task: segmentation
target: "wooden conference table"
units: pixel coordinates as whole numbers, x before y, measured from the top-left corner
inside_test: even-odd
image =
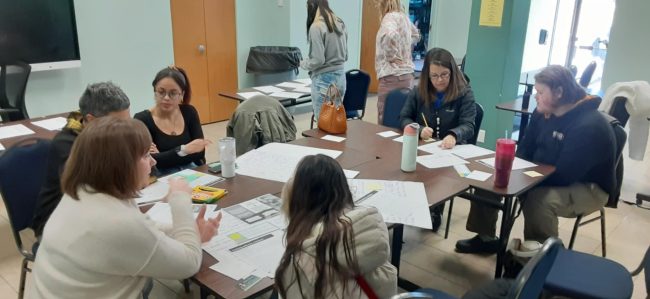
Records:
[[[518,206],[517,197],[539,184],[549,175],[555,171],[555,166],[541,165],[521,170],[512,170],[509,185],[505,188],[494,188],[494,175],[484,181],[479,181],[460,177],[452,167],[430,169],[418,164],[415,173],[404,173],[399,170],[402,143],[396,142],[388,138],[383,138],[375,133],[391,130],[399,133],[398,130],[357,120],[348,121],[348,128],[345,135],[346,139],[341,143],[344,148],[356,149],[378,157],[380,161],[370,162],[380,164],[371,169],[365,167],[372,167],[368,164],[359,165],[356,170],[368,169],[372,171],[362,172],[358,178],[376,178],[420,181],[425,184],[430,205],[434,205],[447,199],[453,199],[454,195],[487,204],[502,211],[503,213],[499,236],[500,243],[495,272],[495,278],[501,277],[503,270],[503,262],[506,247],[513,224],[517,215]],[[466,166],[471,170],[479,170],[484,172],[493,173],[493,169],[475,161],[492,155],[467,159],[470,163]],[[499,202],[473,194],[474,189],[482,189],[503,200]],[[315,129],[302,132],[303,136],[318,139],[328,134]],[[447,187],[461,183],[462,190],[454,194]],[[531,177],[523,173],[531,170],[542,174],[542,176]],[[447,228],[450,220],[449,214],[447,218]],[[420,151],[419,155],[426,154]]]
[[[66,118],[70,112],[65,112],[67,113],[62,113],[46,116],[28,119],[26,120],[16,121],[5,123],[0,123],[0,127],[3,127],[21,124],[34,131],[34,134],[20,136],[8,138],[0,139],[0,143],[7,149],[24,139],[33,138],[52,139],[60,131],[56,130],[52,131],[32,124],[32,122],[50,119],[58,117]]]
[[[286,83],[290,83],[299,84],[299,82],[292,81],[288,81],[273,85],[271,86],[279,88],[287,92],[295,93],[301,95],[296,97],[276,97],[269,94],[263,93],[253,88],[245,88],[235,91],[220,92],[219,95],[229,99],[235,100],[241,102],[248,100],[240,95],[238,93],[253,92],[259,92],[263,94],[271,96],[281,102],[283,106],[288,107],[306,103],[311,101],[311,94],[305,92],[295,91],[289,88],[277,85],[279,84]]]

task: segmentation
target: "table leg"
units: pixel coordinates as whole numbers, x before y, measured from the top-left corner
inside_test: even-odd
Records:
[[[499,237],[499,247],[497,253],[497,257],[495,273],[495,278],[501,278],[503,271],[504,259],[506,251],[506,247],[509,239],[509,236],[514,218],[512,211],[514,209],[513,204],[513,197],[507,196],[504,199],[503,213],[502,218]]]
[[[400,262],[403,243],[403,232],[404,228],[403,224],[396,224],[393,228],[393,233],[391,253],[391,262],[397,269],[399,275]]]

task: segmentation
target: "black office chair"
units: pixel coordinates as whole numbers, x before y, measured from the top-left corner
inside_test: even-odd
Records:
[[[591,80],[597,65],[596,61],[592,61],[584,70],[581,76],[579,81],[579,85],[585,88],[587,88]]]
[[[346,89],[343,98],[344,105],[346,112],[347,118],[359,119],[363,119],[365,113],[365,109],[370,81],[370,76],[364,71],[357,69],[346,71]],[[359,111],[361,111],[361,116],[359,116]]]
[[[34,262],[37,244],[31,248],[25,248],[19,232],[31,226],[33,216],[39,192],[45,180],[47,161],[51,141],[47,140],[30,138],[20,142],[7,150],[0,158],[0,194],[4,200],[16,244],[20,253],[23,257],[20,280],[18,298],[23,298],[26,276],[26,272],[30,271],[29,262]]]
[[[15,62],[17,63],[5,64],[0,64],[0,116],[3,122],[23,120],[29,118],[25,105],[25,92],[28,80],[31,70],[31,66],[25,63]]]
[[[623,162],[622,153],[627,137],[628,136],[618,120],[611,116],[603,113],[603,115],[609,122],[612,126],[615,135],[616,149],[615,157],[616,165],[614,170],[616,173],[616,185],[613,191],[609,195],[608,201],[606,205],[608,207],[616,207],[620,193],[623,177]],[[603,206],[599,211],[599,215],[591,219],[582,222],[583,217],[589,215],[578,215],[574,224],[569,244],[568,249],[573,249],[573,247],[577,233],[579,227],[600,219],[601,225],[601,244],[602,256],[606,258],[606,237],[605,214],[605,210]]]
[[[389,92],[386,98],[384,109],[384,113],[382,125],[402,130],[400,120],[400,113],[408,96],[408,95],[411,90],[407,88],[402,88],[398,89],[395,89]]]

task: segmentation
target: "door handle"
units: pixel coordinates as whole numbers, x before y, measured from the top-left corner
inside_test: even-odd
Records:
[[[206,49],[205,45],[201,44],[198,46],[198,50],[200,54],[204,54]]]

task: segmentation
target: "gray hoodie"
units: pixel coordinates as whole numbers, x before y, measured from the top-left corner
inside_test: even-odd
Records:
[[[317,20],[310,26],[309,33],[309,57],[301,63],[301,67],[309,71],[310,76],[343,69],[344,65],[348,58],[347,41],[347,33],[344,22],[339,18],[335,18],[335,23],[341,34],[341,36],[335,32],[329,32],[323,16],[319,16]]]

